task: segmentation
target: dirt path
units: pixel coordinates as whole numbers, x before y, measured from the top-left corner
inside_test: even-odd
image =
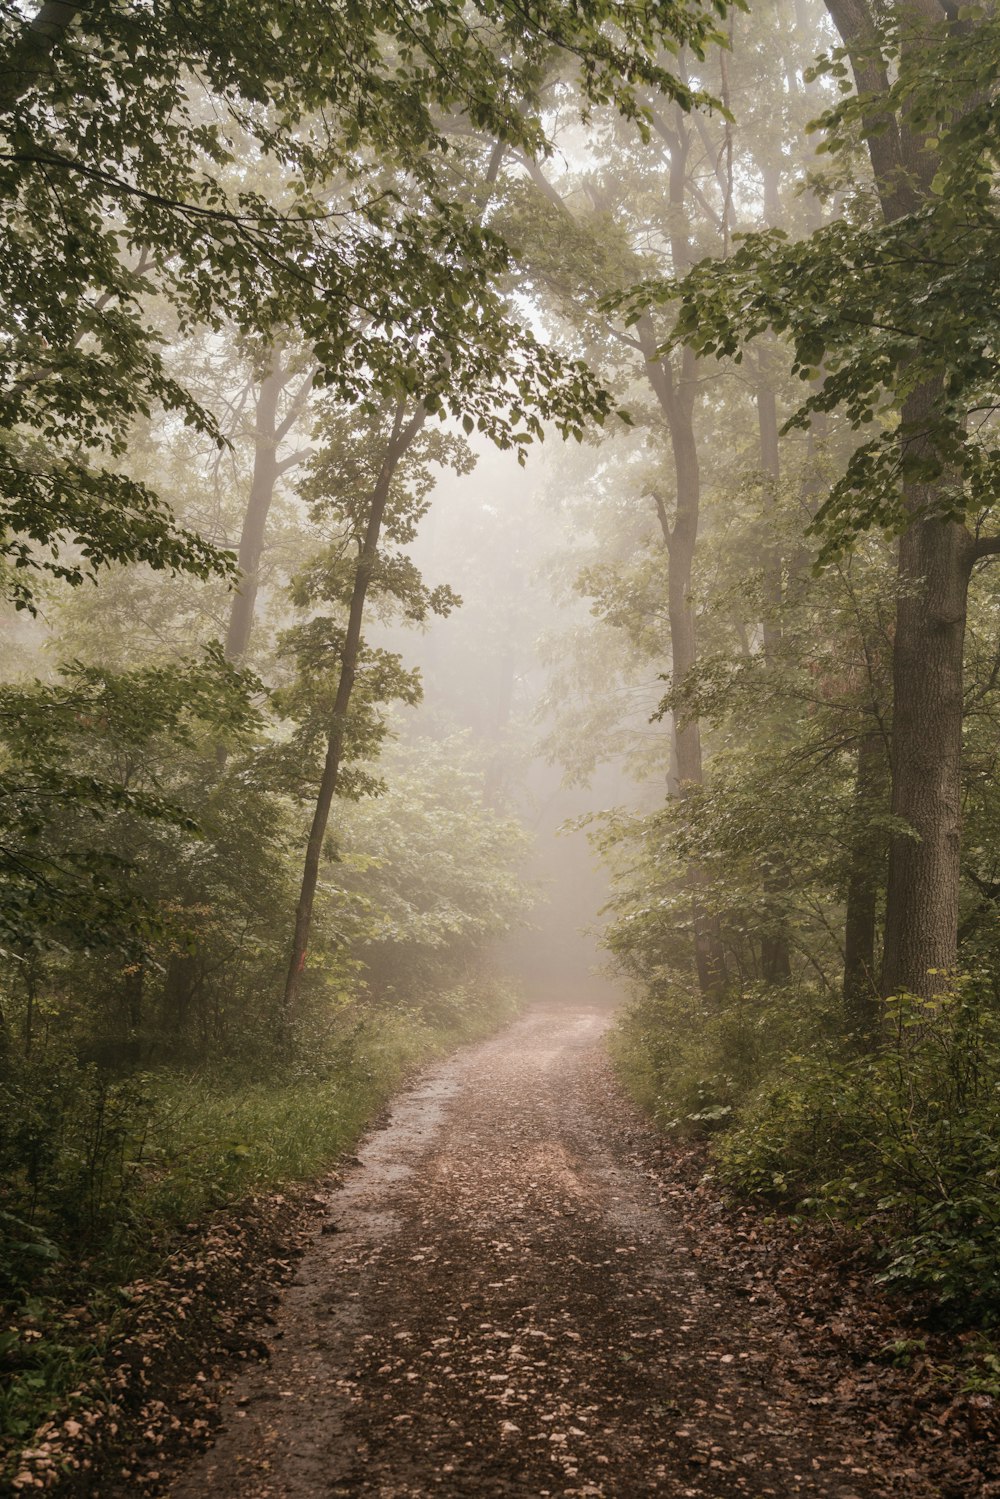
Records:
[[[857,1499],[893,1494],[922,1499],[945,1491],[911,1467],[905,1451],[864,1422],[829,1367],[826,1386],[790,1377],[787,1338],[697,1259],[698,1249],[636,1151],[635,1122],[613,1089],[600,1041],[607,1019],[595,1011],[535,1011],[502,1036],[445,1064],[396,1105],[390,1124],[370,1139],[342,1189],[330,1196],[331,1221],[284,1298],[268,1364],[248,1369],[232,1392],[217,1442],[174,1483],[173,1499],[330,1499],[334,1496],[641,1496],[830,1496]]]

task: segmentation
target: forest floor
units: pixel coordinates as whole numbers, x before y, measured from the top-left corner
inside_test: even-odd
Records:
[[[261,1338],[261,1361],[221,1370],[218,1426],[211,1446],[170,1473],[161,1450],[157,1469],[99,1489],[102,1495],[168,1492],[175,1499],[333,1499],[337,1496],[621,1496],[835,1496],[842,1498],[1000,1495],[994,1402],[988,1394],[957,1394],[935,1367],[936,1339],[913,1328],[821,1234],[721,1204],[696,1153],[671,1149],[622,1099],[601,1043],[609,1018],[598,1010],[535,1009],[503,1034],[431,1069],[397,1104],[324,1198],[323,1216]]]

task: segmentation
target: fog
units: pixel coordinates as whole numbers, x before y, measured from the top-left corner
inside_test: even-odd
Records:
[[[420,668],[425,693],[420,706],[400,721],[403,732],[442,740],[457,728],[471,736],[488,766],[483,795],[496,809],[517,817],[531,836],[530,852],[523,869],[535,899],[524,927],[495,947],[495,959],[533,1001],[619,1004],[624,991],[599,943],[610,893],[607,869],[592,845],[585,822],[603,807],[640,805],[645,794],[620,763],[598,764],[585,779],[571,774],[550,743],[553,733],[581,707],[568,664],[574,636],[592,622],[588,604],[572,588],[572,559],[593,536],[580,537],[579,516],[561,506],[559,474],[566,460],[561,440],[552,433],[521,467],[514,456],[481,444],[471,475],[440,474],[411,554],[430,583],[448,582],[462,598],[462,606],[446,619],[435,619],[421,632],[385,632],[399,650]]]

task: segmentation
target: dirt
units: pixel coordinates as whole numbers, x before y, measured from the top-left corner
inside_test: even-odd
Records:
[[[328,1201],[329,1212],[263,1337],[271,1356],[234,1377],[214,1444],[178,1475],[169,1490],[174,1499],[332,1499],[336,1496],[642,1496],[834,1496],[838,1499],[1000,1493],[943,1422],[911,1411],[904,1422],[874,1396],[898,1377],[830,1342],[773,1287],[773,1255],[755,1257],[754,1231],[720,1224],[726,1210],[701,1188],[672,1181],[657,1138],[615,1089],[601,1041],[608,1017],[594,1010],[534,1011],[506,1033],[443,1064],[398,1102],[387,1125],[371,1136]]]

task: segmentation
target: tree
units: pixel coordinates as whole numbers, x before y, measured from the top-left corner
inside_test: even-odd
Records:
[[[514,193],[512,234],[529,246],[524,255],[550,301],[586,336],[589,355],[623,393],[650,457],[624,483],[645,486],[635,502],[654,507],[665,559],[671,701],[664,712],[671,734],[670,788],[696,822],[705,778],[702,729],[684,682],[698,666],[698,595],[696,567],[704,505],[706,453],[728,416],[711,397],[708,371],[690,347],[665,347],[670,325],[653,297],[628,327],[614,313],[613,293],[646,272],[683,276],[704,253],[726,257],[739,213],[764,221],[785,210],[801,171],[798,153],[785,153],[774,124],[801,134],[809,101],[798,89],[762,87],[761,40],[746,25],[733,37],[732,57],[720,54],[720,94],[748,111],[748,128],[658,99],[649,102],[648,137],[639,140],[608,116],[590,143],[585,168],[556,177],[546,164],[526,163],[527,176],[542,200],[533,203]],[[716,923],[704,907],[704,873],[693,862],[689,871],[695,965],[703,993],[718,996],[726,985],[726,967]],[[778,481],[778,420],[773,377],[765,348],[755,358],[763,505]],[[761,608],[765,650],[773,652],[780,619],[782,558],[765,542],[762,560],[770,591]],[[777,922],[767,941],[773,977],[789,976],[788,947]],[[737,207],[737,180],[757,182]],[[777,49],[777,30],[791,19],[783,14],[767,40]],[[685,75],[689,60],[682,54],[679,65]],[[781,885],[777,867],[770,883]]]
[[[424,425],[428,413],[422,402],[410,410],[401,397],[385,420],[387,428],[377,425],[369,439],[370,469],[359,489],[343,488],[332,480],[337,461],[328,450],[322,465],[322,504],[331,505],[347,524],[347,534],[318,565],[311,566],[296,591],[301,603],[331,602],[346,605],[346,625],[329,618],[314,619],[292,635],[301,667],[323,666],[336,680],[331,704],[317,699],[315,681],[307,690],[309,717],[321,706],[324,756],[307,844],[284,1000],[286,1012],[295,1010],[308,947],[317,882],[332,802],[342,783],[341,768],[346,753],[370,756],[381,738],[381,722],[370,719],[378,702],[396,698],[413,703],[420,696],[417,682],[399,670],[397,660],[383,652],[368,653],[369,680],[363,711],[359,716],[355,688],[363,657],[362,631],[366,605],[374,585],[384,599],[393,599],[413,620],[421,620],[429,611],[446,612],[453,600],[446,591],[435,596],[422,588],[414,569],[403,561],[395,567],[379,548],[387,516],[389,537],[398,542],[411,536],[423,497],[396,484],[398,470]],[[348,465],[364,472],[364,459],[351,452]],[[354,703],[354,723],[348,717]]]
[[[981,528],[993,505],[997,457],[992,438],[996,367],[991,348],[995,314],[986,282],[995,269],[995,211],[990,190],[995,132],[989,102],[998,27],[988,16],[953,19],[942,10],[903,3],[884,14],[859,5],[830,4],[845,45],[825,65],[844,84],[852,74],[857,92],[823,116],[831,150],[847,150],[857,129],[867,140],[879,213],[836,222],[798,243],[773,233],[749,237],[726,267],[698,266],[681,290],[680,336],[702,352],[739,356],[745,340],[770,327],[791,337],[795,372],[814,386],[792,421],[841,408],[864,437],[816,519],[832,556],[868,526],[882,526],[899,535],[899,581],[893,657],[892,808],[898,824],[891,841],[882,989],[930,993],[955,962],[958,916],[963,651],[969,578],[977,562],[1000,548]]]
[[[147,305],[153,294],[168,299],[181,323],[262,333],[289,322],[314,351],[324,381],[354,400],[391,385],[402,364],[419,380],[411,349],[413,329],[444,331],[476,317],[480,284],[507,264],[502,248],[439,189],[431,165],[448,151],[433,112],[463,112],[477,128],[540,150],[543,138],[538,118],[509,106],[553,45],[577,56],[585,95],[637,115],[636,86],[641,80],[686,98],[690,93],[654,57],[660,40],[682,36],[699,46],[712,33],[712,14],[695,6],[595,3],[569,13],[556,5],[528,19],[516,9],[483,5],[473,24],[454,0],[355,9],[309,1],[294,10],[240,3],[226,8],[44,4],[29,22],[16,0],[3,0],[0,70],[0,298],[5,306],[2,485],[7,592],[20,607],[33,608],[38,569],[73,583],[111,563],[132,560],[204,574],[232,566],[219,551],[176,525],[163,498],[130,476],[124,459],[134,418],[159,406],[221,441],[215,417],[168,373]],[[368,148],[400,161],[423,190],[412,206],[368,187],[358,166]],[[274,182],[263,192],[240,182],[242,166],[252,160],[273,169]],[[340,175],[348,190],[331,204],[326,185]]]
[[[183,801],[165,791],[156,767],[167,743],[177,759],[185,746],[211,732],[239,744],[259,729],[259,716],[250,699],[255,684],[210,650],[199,660],[116,673],[77,662],[64,667],[57,682],[4,687],[0,693],[0,806],[4,836],[0,845],[0,937],[6,957],[26,965],[56,950],[111,949],[134,957],[162,915],[137,885],[134,853],[136,827],[165,829],[167,838],[196,838],[198,826]],[[94,827],[102,831],[102,846],[94,848]]]

